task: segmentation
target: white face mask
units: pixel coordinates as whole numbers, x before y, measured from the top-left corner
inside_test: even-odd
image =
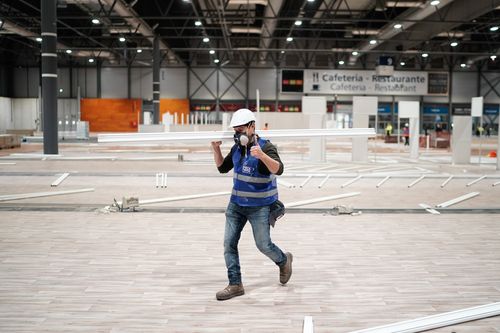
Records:
[[[233,137],[236,144],[243,146],[247,146],[248,142],[249,142],[249,138],[245,133],[237,132],[236,132]]]

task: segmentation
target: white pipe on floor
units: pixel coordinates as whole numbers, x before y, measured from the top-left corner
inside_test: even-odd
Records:
[[[327,182],[330,177],[330,175],[327,175],[323,180],[318,186],[318,188],[320,188]]]
[[[303,333],[314,333],[313,323],[312,316],[306,316],[304,317],[303,328]]]
[[[360,175],[356,177],[357,178],[352,179],[345,183],[341,185],[341,188],[347,187],[349,185],[362,178],[362,176]]]
[[[479,192],[472,192],[467,194],[448,201],[444,202],[435,206],[438,208],[442,208],[447,207],[474,197],[480,194]]]
[[[219,196],[225,195],[229,195],[232,193],[230,192],[215,192],[213,193],[197,194],[193,195],[189,195],[174,197],[163,198],[157,199],[143,200],[139,200],[139,205],[152,204],[164,202],[180,201],[201,198]],[[120,205],[123,203],[119,200],[118,205]]]
[[[408,189],[409,188],[413,186],[425,178],[425,175],[422,175],[422,176],[415,180],[415,181],[408,185]]]
[[[167,173],[163,173],[163,178],[162,187],[165,188],[167,187]]]
[[[454,325],[466,322],[500,315],[500,302],[454,311],[429,316],[382,326],[349,332],[352,333],[416,333],[442,327]]]
[[[420,203],[419,206],[423,208],[428,212],[432,214],[439,215],[440,213],[440,212],[432,208],[431,206],[424,203]]]
[[[378,188],[390,178],[390,176],[386,176],[383,180],[379,182],[376,186]]]
[[[311,180],[312,176],[312,175],[309,175],[303,182],[303,183],[298,186],[301,188],[303,187]]]
[[[85,188],[87,189],[73,190],[62,191],[54,192],[44,192],[26,193],[22,194],[4,195],[0,196],[0,202],[7,201],[26,199],[41,197],[53,196],[69,194],[74,194],[86,192],[90,192],[96,190],[93,188]]]
[[[482,180],[483,178],[484,180],[487,176],[485,175],[478,178],[479,179],[474,180],[471,182],[465,185],[468,187]]]
[[[454,177],[453,175],[451,176],[441,184],[441,188],[444,188],[447,184],[447,183],[453,179]]]
[[[350,192],[352,193],[348,193],[331,196],[317,198],[289,203],[285,203],[285,207],[288,208],[306,205],[320,202],[327,201],[344,198],[355,196],[356,196],[362,193],[359,192]]]
[[[50,185],[52,186],[50,187],[56,187],[69,176],[69,173],[64,173]]]

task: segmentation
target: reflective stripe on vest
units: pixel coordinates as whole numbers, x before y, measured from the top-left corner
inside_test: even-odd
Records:
[[[270,197],[277,194],[279,190],[275,189],[264,192],[256,192],[238,191],[234,189],[232,191],[232,195],[238,196],[239,197],[258,198],[265,198]]]
[[[264,177],[266,178],[260,177],[255,177],[247,176],[235,173],[234,176],[235,179],[240,180],[245,182],[254,183],[267,183],[272,182],[275,178],[274,174],[269,177]]]

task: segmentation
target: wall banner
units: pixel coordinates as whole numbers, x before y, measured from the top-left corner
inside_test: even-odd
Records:
[[[432,95],[447,95],[448,80],[429,80],[431,76],[438,74],[436,73],[409,71],[395,71],[393,76],[377,76],[375,71],[365,70],[358,71],[352,70],[304,70],[304,93],[319,94],[372,95],[400,95],[409,96]],[[439,82],[440,87],[433,87]],[[448,73],[439,73],[441,76]]]

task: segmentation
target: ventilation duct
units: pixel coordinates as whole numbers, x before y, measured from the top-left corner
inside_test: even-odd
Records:
[[[280,11],[283,4],[283,0],[270,0],[266,8],[263,16],[267,18],[263,20],[262,29],[262,38],[260,42],[260,49],[265,50],[269,48],[278,20],[272,18],[278,16]],[[264,62],[267,57],[267,51],[264,51],[259,54],[259,60]]]
[[[436,8],[428,3],[427,3],[425,7],[415,10],[408,14],[403,13],[403,14],[393,19],[393,21],[405,21],[404,28],[407,29],[415,24],[436,12]],[[380,32],[377,36],[379,42],[376,44],[371,44],[367,42],[362,43],[358,49],[358,52],[362,53],[373,49],[378,46],[386,40],[390,40],[394,36],[400,33],[402,31],[399,29],[394,29],[393,24],[391,23],[385,26]],[[454,1],[452,0],[441,0],[439,7],[442,8]],[[349,59],[349,64],[352,65],[356,62],[357,57],[351,56]]]
[[[233,33],[252,34],[262,34],[262,30],[261,28],[247,27],[242,27],[234,26],[230,28],[230,32]]]
[[[136,12],[121,0],[93,0],[96,2],[100,1],[108,5],[115,12],[119,15],[135,30],[139,33],[146,37],[151,43],[153,46],[154,38],[155,33],[152,28],[143,20],[139,18]],[[177,61],[176,57],[174,53],[164,42],[160,40],[160,49],[167,52],[167,57],[170,62]]]
[[[426,1],[386,1],[385,6],[387,7],[391,7],[410,8],[422,8],[426,5]]]
[[[7,20],[3,21],[2,29],[8,31],[35,41],[39,36],[34,35],[31,31],[16,24]],[[113,58],[113,53],[106,51],[96,51],[98,52],[90,51],[85,51],[81,50],[79,51],[73,51],[70,55],[77,57],[96,57],[109,58]],[[58,50],[63,50],[70,49],[72,48],[62,43],[58,42],[56,46]]]

